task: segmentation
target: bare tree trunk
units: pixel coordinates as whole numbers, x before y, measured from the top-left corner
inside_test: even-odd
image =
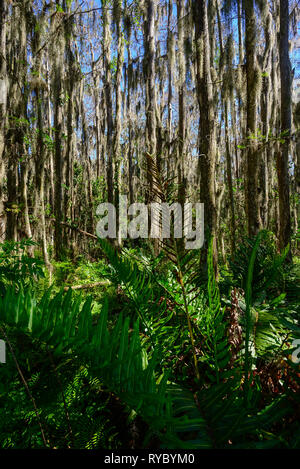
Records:
[[[35,104],[37,120],[37,143],[35,153],[35,190],[34,213],[34,219],[37,220],[40,225],[40,233],[38,230],[38,235],[41,238],[43,255],[46,265],[49,265],[49,259],[47,249],[46,222],[45,221],[45,176],[46,150],[44,140],[45,130],[44,132],[43,107],[46,99],[44,88],[48,86],[41,80],[42,67],[40,54],[35,55],[40,47],[41,40],[39,28],[35,28],[33,37],[32,46],[33,60],[35,64],[34,69],[37,75],[35,91]]]
[[[277,154],[277,168],[278,182],[279,204],[279,243],[281,249],[285,248],[290,242],[291,234],[290,204],[289,193],[289,172],[288,170],[290,141],[289,140],[291,128],[291,66],[289,56],[289,0],[280,0],[280,39],[279,43],[280,63],[281,97],[281,135],[284,140]],[[290,251],[288,260],[292,260]]]
[[[11,55],[9,62],[11,80],[8,99],[8,108],[10,115],[8,130],[6,134],[6,151],[8,159],[7,176],[7,199],[6,210],[7,214],[6,235],[7,239],[17,240],[17,232],[18,214],[20,209],[19,204],[19,194],[17,190],[18,182],[18,173],[19,161],[25,157],[24,152],[24,138],[27,129],[26,114],[26,69],[27,65],[26,48],[26,2],[22,1],[12,9],[11,28],[11,35],[12,43],[10,51]],[[21,83],[24,84],[22,88]]]
[[[216,215],[216,199],[215,176],[216,151],[215,144],[215,126],[213,101],[212,84],[210,69],[210,54],[207,12],[207,2],[200,0],[193,0],[193,17],[195,28],[196,56],[196,88],[200,115],[199,144],[199,162],[200,184],[200,199],[204,206],[204,214],[206,230],[214,238],[214,248],[213,253],[215,270],[217,268],[217,263],[216,228],[217,224]],[[204,250],[204,258],[206,258],[207,244]]]
[[[104,172],[104,168],[102,163],[102,159],[101,134],[101,125],[100,110],[99,87],[99,75],[95,68],[95,64],[94,55],[92,47],[90,43],[92,66],[93,90],[94,105],[95,113],[95,125],[96,147],[96,175],[98,179]]]
[[[119,215],[118,211],[119,205],[119,200],[121,184],[121,149],[120,142],[122,126],[121,117],[121,105],[122,99],[121,86],[122,72],[124,57],[124,37],[121,29],[122,19],[122,13],[121,9],[122,5],[120,0],[114,0],[115,2],[116,27],[117,39],[117,66],[116,71],[115,94],[116,109],[115,110],[115,131],[113,145],[113,149],[115,164],[114,187],[115,185],[115,196],[114,200],[117,213],[117,223],[118,243],[121,244],[121,235],[119,232]]]
[[[156,159],[156,148],[157,144],[156,137],[156,103],[155,80],[155,24],[156,0],[145,0],[146,13],[145,11],[144,30],[145,64],[146,72],[146,147],[146,151]],[[152,181],[150,175],[148,179],[151,194],[152,186]]]
[[[184,41],[183,18],[185,13],[183,0],[177,0],[177,13],[178,35],[178,72],[179,76],[178,83],[178,108],[179,112],[178,121],[178,159],[177,163],[178,171],[178,200],[182,207],[185,202],[185,174],[184,169],[186,141],[186,119],[185,96],[185,74]]]
[[[129,203],[132,204],[134,203],[134,191],[133,180],[134,174],[133,151],[133,128],[132,121],[133,117],[132,114],[131,99],[132,77],[132,72],[128,72],[130,71],[132,66],[131,60],[130,45],[129,47],[130,41],[130,32],[128,33],[127,44],[128,67],[127,72],[127,104],[128,126],[128,176],[129,198]]]
[[[25,159],[20,165],[20,199],[22,211],[24,222],[22,229],[27,238],[31,238],[32,236],[31,227],[29,218],[28,197],[27,184],[28,186],[28,161]],[[29,250],[33,253],[32,249]]]
[[[145,6],[144,29],[144,43],[145,53],[144,58],[145,64],[146,98],[145,102],[146,114],[146,133],[145,137],[146,145],[146,152],[154,158],[155,163],[158,163],[157,156],[157,140],[156,136],[157,130],[157,111],[155,83],[155,19],[157,4],[157,0],[145,0]],[[153,179],[150,171],[149,160],[147,157],[147,175],[148,189],[149,191],[146,197],[146,203],[154,202],[153,193]],[[158,239],[154,239],[154,248],[156,253],[158,253],[159,249]]]
[[[104,79],[104,85],[106,105],[106,113],[107,135],[106,149],[107,151],[107,180],[108,202],[114,203],[114,186],[113,182],[114,178],[113,157],[113,127],[112,104],[112,89],[111,66],[111,50],[110,52],[111,39],[109,30],[110,26],[110,19],[108,11],[104,8],[103,13],[103,46],[104,68],[105,72]]]
[[[232,257],[235,250],[235,233],[236,229],[235,216],[234,200],[233,191],[232,168],[232,163],[229,139],[228,113],[228,103],[225,97],[225,107],[224,111],[225,115],[225,136],[226,158],[226,172],[227,178],[230,207],[230,232],[231,252]]]
[[[4,160],[5,138],[5,131],[7,123],[7,116],[6,112],[8,88],[8,80],[6,62],[6,37],[8,13],[8,5],[6,0],[0,0],[0,242],[4,240],[5,227],[6,221],[6,216],[4,208],[4,185],[5,165]]]
[[[167,128],[168,136],[167,159],[166,164],[167,176],[168,180],[171,177],[170,172],[170,167],[172,152],[172,137],[173,139],[172,130],[172,119],[173,115],[172,108],[172,97],[173,99],[172,85],[173,79],[172,81],[173,65],[174,56],[173,44],[174,38],[173,33],[171,30],[171,23],[173,11],[173,7],[172,0],[168,0],[168,32],[167,43],[168,65],[168,125],[168,130]]]
[[[260,228],[260,220],[258,198],[258,158],[256,137],[257,129],[257,78],[258,68],[256,58],[256,19],[254,9],[254,0],[246,0],[244,3],[245,23],[246,27],[245,37],[246,55],[246,69],[247,91],[247,137],[250,137],[248,142],[246,170],[246,210],[248,225],[248,233],[250,237],[256,235]]]
[[[54,212],[56,221],[55,226],[54,247],[56,260],[61,260],[63,253],[63,236],[61,223],[63,220],[63,209],[64,205],[63,200],[63,185],[64,181],[63,177],[64,173],[63,166],[63,137],[62,139],[64,129],[63,110],[64,99],[63,78],[62,73],[64,69],[63,65],[65,46],[64,35],[60,32],[57,39],[58,44],[53,53],[53,64],[52,68],[53,72],[54,115],[54,171],[55,175],[54,190]],[[61,20],[55,14],[53,21],[53,27],[56,28],[56,22]]]

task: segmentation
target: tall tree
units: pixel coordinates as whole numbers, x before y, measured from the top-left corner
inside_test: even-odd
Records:
[[[146,133],[145,137],[146,141],[146,151],[156,159],[156,148],[157,144],[156,133],[156,101],[155,78],[155,24],[156,4],[156,0],[145,0],[144,38],[145,55],[144,58],[144,69],[146,85],[146,100],[145,104],[146,112]],[[149,180],[150,192],[151,194],[152,182],[151,177],[149,174]]]
[[[64,200],[64,181],[63,177],[64,173],[64,148],[63,144],[64,126],[64,119],[63,110],[65,97],[63,84],[64,82],[63,78],[65,51],[65,37],[60,27],[64,13],[58,9],[53,14],[51,20],[52,31],[58,30],[57,37],[57,46],[52,53],[52,80],[54,107],[54,161],[55,183],[54,205],[55,225],[55,234],[54,241],[55,255],[57,260],[61,260],[63,252],[63,235],[62,228]],[[63,9],[57,0],[57,6]]]
[[[106,133],[107,137],[106,141],[107,161],[107,184],[108,202],[113,203],[114,201],[114,171],[113,148],[113,136],[114,128],[113,124],[112,93],[111,58],[111,41],[110,28],[111,20],[109,11],[104,7],[102,16],[103,22],[103,49],[104,71],[104,85],[105,97],[106,119]]]
[[[0,76],[0,240],[4,240],[5,226],[5,219],[6,217],[4,207],[4,186],[5,166],[4,162],[5,136],[5,130],[7,121],[6,114],[7,103],[8,85],[8,81],[6,61],[6,40],[8,16],[8,5],[6,0],[0,0]]]
[[[281,145],[277,153],[277,169],[278,183],[279,205],[279,242],[282,249],[290,243],[291,233],[290,205],[289,188],[289,153],[291,125],[291,67],[289,55],[289,0],[280,0],[280,21],[279,44],[280,69],[281,95],[281,108],[280,117],[281,135],[284,141]],[[289,257],[291,261],[291,250]]]
[[[24,143],[24,138],[28,129],[27,110],[27,92],[26,77],[27,61],[26,50],[27,46],[26,25],[26,10],[27,2],[23,0],[20,2],[16,2],[12,10],[10,26],[10,33],[11,41],[8,55],[9,59],[9,89],[7,105],[9,112],[9,121],[7,129],[5,146],[6,150],[7,166],[7,192],[6,211],[7,215],[6,232],[6,239],[17,240],[18,217],[20,210],[19,201],[19,195],[21,195],[24,203],[24,186],[26,178],[26,172],[24,175],[24,170],[27,162],[25,162],[26,157]],[[22,169],[23,187],[22,196],[18,191],[20,162],[22,162]],[[26,225],[28,222],[28,218],[26,215],[25,219]]]
[[[193,12],[193,18],[195,29],[196,61],[196,90],[200,116],[199,135],[199,165],[200,187],[200,199],[204,206],[204,215],[206,230],[206,235],[209,233],[214,239],[214,264],[216,269],[217,263],[216,230],[217,221],[216,218],[216,183],[215,178],[216,152],[215,129],[215,119],[213,97],[212,82],[210,65],[211,63],[211,56],[208,23],[208,11],[207,1],[197,0],[192,0]]]
[[[122,111],[121,107],[122,103],[122,96],[121,85],[124,55],[124,39],[122,29],[122,0],[114,0],[114,21],[116,26],[117,44],[117,61],[115,81],[115,101],[116,105],[115,114],[115,120],[114,127],[115,129],[113,145],[113,149],[115,164],[115,172],[114,183],[115,197],[114,199],[116,208],[118,214],[119,200],[119,194],[121,186],[121,145],[120,138],[121,140],[122,122],[121,118],[122,116]],[[117,227],[117,231],[120,237],[118,225]],[[117,215],[117,226],[119,218]],[[121,243],[121,239],[119,236],[119,243]]]
[[[259,73],[256,55],[256,36],[257,32],[256,25],[256,18],[254,6],[254,0],[244,0],[245,29],[245,50],[246,64],[247,102],[246,106],[247,120],[246,128],[248,141],[247,146],[246,181],[246,209],[248,228],[248,234],[251,236],[256,235],[260,227],[260,222],[258,188],[258,157],[256,137],[257,133],[257,89],[258,73]]]
[[[185,167],[184,167],[186,143],[186,114],[185,91],[185,82],[186,76],[184,50],[184,17],[185,15],[184,0],[177,0],[177,14],[178,36],[178,114],[179,112],[178,121],[178,160],[177,164],[178,172],[178,199],[181,204],[184,204],[185,200]]]

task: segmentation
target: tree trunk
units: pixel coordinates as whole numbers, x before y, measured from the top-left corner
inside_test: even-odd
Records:
[[[247,145],[246,180],[246,210],[248,226],[248,232],[249,236],[253,236],[257,234],[260,228],[260,222],[258,196],[258,158],[256,137],[257,131],[257,79],[258,69],[256,59],[256,20],[254,8],[254,0],[247,0],[244,2],[245,24],[246,72],[247,90],[247,136],[249,139]]]
[[[64,59],[65,43],[63,34],[60,32],[56,42],[58,42],[57,46],[53,52],[53,63],[52,67],[53,73],[54,116],[54,172],[55,176],[54,187],[54,213],[56,221],[55,226],[54,247],[56,260],[62,260],[63,250],[63,236],[61,223],[63,219],[63,206],[64,208],[63,185],[64,181],[63,177],[64,173],[63,166],[63,138],[64,128],[63,111],[64,99],[63,78],[62,74],[64,69],[63,64]],[[60,19],[56,19],[58,15],[55,13],[53,21],[53,28],[56,28],[56,23]]]
[[[279,244],[281,249],[285,248],[290,243],[291,233],[290,206],[289,193],[289,173],[288,169],[289,163],[289,150],[290,142],[289,140],[291,128],[291,66],[289,56],[289,0],[280,0],[280,38],[279,43],[280,65],[281,97],[281,135],[284,141],[281,146],[277,154],[277,169],[278,183],[279,205]],[[291,250],[288,257],[291,262]]]
[[[185,71],[184,44],[184,32],[183,28],[184,6],[184,0],[177,0],[177,13],[178,35],[178,76],[179,74],[178,83],[178,114],[179,112],[178,121],[178,158],[177,162],[178,172],[178,200],[182,207],[185,202],[185,176],[184,169],[186,141],[186,119],[185,96]]]
[[[7,122],[7,115],[6,110],[7,104],[8,80],[6,62],[6,37],[8,13],[8,6],[6,0],[0,0],[0,77],[0,242],[4,240],[6,217],[4,206],[4,185],[5,165],[4,160],[5,138],[5,134]]]
[[[200,188],[200,200],[204,205],[204,213],[206,237],[206,243],[203,252],[204,261],[206,261],[207,247],[207,234],[213,236],[214,242],[213,256],[215,269],[217,269],[216,224],[216,200],[215,177],[216,150],[215,145],[215,125],[213,101],[212,84],[210,69],[210,54],[207,12],[207,2],[200,0],[193,0],[193,17],[195,28],[196,58],[196,87],[200,116],[199,141],[199,162]]]

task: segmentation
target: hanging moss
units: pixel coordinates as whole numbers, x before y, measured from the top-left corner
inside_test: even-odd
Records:
[[[171,30],[168,34],[167,43],[167,55],[169,63],[169,65],[171,68],[172,69],[174,68],[175,54],[175,36]]]

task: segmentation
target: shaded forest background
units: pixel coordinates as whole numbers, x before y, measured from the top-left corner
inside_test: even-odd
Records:
[[[291,63],[290,56],[299,35],[299,5],[292,1],[184,1],[63,1],[0,0],[1,44],[0,69],[1,90],[0,155],[0,192],[1,240],[32,238],[41,245],[46,264],[53,255],[58,260],[67,255],[74,257],[81,251],[92,254],[89,242],[76,228],[95,234],[96,208],[101,201],[109,201],[118,206],[119,194],[127,194],[130,202],[151,201],[151,180],[146,155],[151,154],[164,179],[171,182],[173,200],[205,203],[205,228],[215,237],[214,256],[226,262],[226,256],[233,253],[240,238],[247,233],[253,237],[262,227],[275,233],[280,250],[292,241],[293,253],[297,250],[295,235],[298,229],[299,203],[299,102],[293,98],[293,78],[299,74],[299,64]]]

